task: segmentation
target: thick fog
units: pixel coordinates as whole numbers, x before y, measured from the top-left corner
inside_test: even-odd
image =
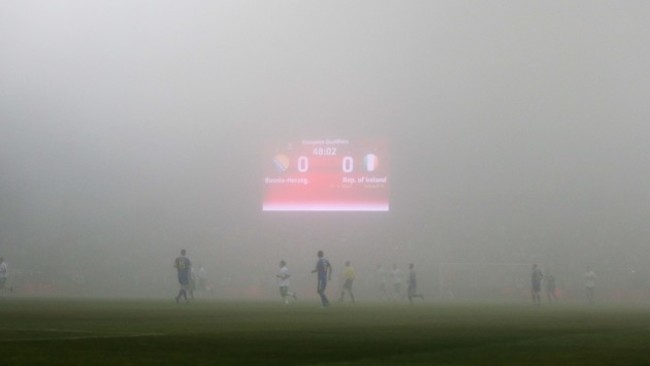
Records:
[[[409,263],[417,265],[419,287],[433,299],[528,295],[531,264],[538,263],[546,273],[554,272],[566,298],[581,298],[586,264],[598,274],[598,286],[609,299],[630,298],[649,293],[650,138],[650,4],[644,1],[71,1],[0,1],[0,256],[4,257],[17,292],[27,295],[86,296],[175,296],[178,287],[172,262],[184,247],[195,266],[204,266],[215,298],[265,298],[277,296],[278,261],[285,259],[293,275],[292,284],[306,298],[315,297],[315,275],[311,274],[318,250],[324,250],[337,276],[348,259],[357,270],[358,299],[376,298],[374,266],[397,264],[405,274]],[[299,139],[326,137],[382,137],[390,142],[390,212],[261,212],[265,145]]]

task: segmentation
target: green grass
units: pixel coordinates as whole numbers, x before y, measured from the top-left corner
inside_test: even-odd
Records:
[[[321,365],[373,365],[377,364],[446,365],[613,365],[650,365],[650,311],[642,308],[619,308],[578,305],[535,308],[526,304],[418,304],[414,306],[378,304],[336,305],[322,310],[312,301],[285,306],[273,303],[199,301],[186,306],[159,300],[57,300],[0,298],[0,364],[17,365],[55,364],[60,365],[166,365],[252,364],[267,365],[316,364]]]

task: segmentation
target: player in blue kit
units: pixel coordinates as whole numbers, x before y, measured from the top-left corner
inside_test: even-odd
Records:
[[[178,304],[179,301],[182,295],[186,303],[190,303],[187,297],[187,291],[190,287],[191,275],[191,261],[186,256],[186,251],[184,248],[181,252],[181,256],[177,257],[174,262],[174,266],[177,270],[178,280],[181,286],[178,294],[175,299]]]
[[[315,268],[311,273],[317,273],[318,277],[317,290],[318,293],[321,298],[321,302],[323,307],[328,307],[330,303],[325,294],[325,290],[327,285],[327,281],[331,279],[332,268],[328,260],[323,257],[323,251],[318,251],[317,255],[319,259],[318,260]]]

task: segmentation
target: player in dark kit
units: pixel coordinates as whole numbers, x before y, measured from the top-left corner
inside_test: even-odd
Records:
[[[175,259],[174,266],[177,270],[178,280],[181,286],[178,294],[175,299],[178,304],[181,296],[184,298],[186,303],[190,303],[187,297],[187,290],[189,289],[191,278],[191,262],[186,256],[186,251],[187,250],[183,249],[180,256]]]
[[[325,294],[325,290],[327,285],[327,281],[331,279],[332,268],[328,260],[323,257],[323,251],[318,251],[318,260],[315,268],[311,273],[317,273],[318,277],[317,290],[318,293],[321,298],[321,303],[323,307],[328,307],[330,303]]]
[[[558,299],[556,293],[556,292],[555,278],[548,270],[547,273],[544,277],[544,278],[546,285],[546,293],[548,301],[551,304],[558,301]]]
[[[533,264],[531,275],[531,287],[532,285],[531,291],[533,303],[538,306],[541,305],[540,293],[541,289],[541,284],[543,277],[542,271],[538,268],[537,264]]]
[[[410,266],[409,267],[408,289],[407,291],[408,299],[411,304],[413,304],[413,298],[418,297],[423,300],[424,300],[424,298],[422,294],[418,294],[417,291],[417,287],[416,274],[413,263],[412,263],[408,265]]]
[[[352,292],[352,286],[353,282],[356,277],[356,273],[353,267],[351,266],[350,261],[346,261],[343,276],[344,281],[339,302],[342,302],[344,299],[346,291],[350,296],[353,303],[355,302],[354,294]]]

